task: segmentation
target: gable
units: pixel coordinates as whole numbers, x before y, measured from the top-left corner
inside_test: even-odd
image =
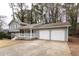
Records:
[[[21,21],[17,19],[15,20],[13,19],[9,24],[9,25],[14,22],[19,23],[17,24],[21,23]]]
[[[17,22],[13,21],[13,23],[12,21],[10,25],[14,25],[19,24]]]
[[[18,22],[14,20],[12,20],[9,25],[10,26],[14,26],[12,25],[16,26],[14,25],[20,26],[19,22]]]
[[[13,31],[18,29],[20,26],[19,22],[18,22],[14,20],[13,19],[9,25],[9,30]]]

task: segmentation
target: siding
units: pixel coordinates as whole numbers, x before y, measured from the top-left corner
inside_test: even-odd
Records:
[[[20,31],[18,29],[20,26],[20,24],[14,21],[9,25],[9,30],[10,32],[15,31]]]

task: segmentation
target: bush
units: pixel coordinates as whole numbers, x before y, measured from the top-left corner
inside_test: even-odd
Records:
[[[1,39],[5,38],[10,39],[11,37],[8,33],[0,32],[0,39]]]

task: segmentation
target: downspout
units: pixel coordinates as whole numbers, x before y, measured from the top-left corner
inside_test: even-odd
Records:
[[[68,29],[69,27],[66,28],[65,36],[65,40],[67,43],[68,39]]]
[[[51,28],[49,31],[49,40],[51,40]]]
[[[68,34],[68,28],[70,27],[67,27],[67,42],[68,40],[68,36],[69,32]]]

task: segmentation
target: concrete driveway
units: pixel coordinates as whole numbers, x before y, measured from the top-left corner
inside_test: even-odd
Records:
[[[25,40],[14,40],[16,41],[8,40],[0,40],[0,56],[64,56],[68,55],[66,56],[71,55],[71,53],[69,49],[68,44],[65,42],[60,42],[52,41],[38,40],[25,41],[27,40],[23,41]],[[1,47],[2,42],[3,44]]]

